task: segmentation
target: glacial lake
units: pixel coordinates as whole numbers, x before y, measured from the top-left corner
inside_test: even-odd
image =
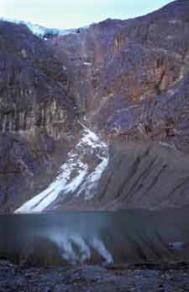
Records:
[[[9,259],[17,263],[35,265],[58,265],[83,263],[98,264],[116,264],[139,263],[169,261],[176,261],[189,260],[189,209],[175,209],[160,211],[133,210],[110,212],[73,212],[19,215],[0,215],[0,259]]]

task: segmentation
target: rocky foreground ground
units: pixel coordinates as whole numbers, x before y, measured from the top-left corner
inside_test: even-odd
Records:
[[[8,291],[39,292],[61,291],[59,292],[84,291],[104,291],[102,292],[109,291],[146,291],[164,291],[169,292],[178,291],[189,291],[189,263],[184,263],[174,264],[174,263],[155,265],[150,264],[146,265],[118,266],[111,266],[105,267],[101,266],[90,266],[86,265],[82,266],[62,267],[36,267],[18,266],[6,261],[0,261],[0,292]]]

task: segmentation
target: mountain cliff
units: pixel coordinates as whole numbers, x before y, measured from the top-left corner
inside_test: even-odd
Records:
[[[13,206],[19,197],[25,199],[24,192],[28,196],[33,194],[33,190],[39,187],[56,171],[60,154],[62,158],[69,148],[73,135],[76,130],[74,126],[76,119],[74,102],[68,94],[69,82],[60,62],[54,56],[52,49],[40,39],[33,35],[26,26],[1,21],[0,24],[0,136],[0,200],[1,208],[8,210]]]
[[[94,24],[73,34],[55,36],[48,39],[39,39],[26,26],[0,21],[0,92],[0,204],[2,212],[33,212],[68,209],[110,209],[139,207],[154,208],[185,206],[189,203],[187,193],[189,189],[189,123],[188,119],[189,99],[189,2],[185,0],[177,0],[159,10],[145,16],[127,20],[116,20],[108,19],[100,23]]]

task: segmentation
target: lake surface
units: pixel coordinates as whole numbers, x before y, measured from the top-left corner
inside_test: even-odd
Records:
[[[189,209],[178,209],[174,210],[156,211],[133,210],[110,212],[74,212],[38,214],[16,215],[0,215],[0,257],[10,259],[17,263],[24,263],[40,265],[50,264],[50,265],[86,263],[102,264],[103,263],[110,264],[112,263],[117,264],[166,261],[169,260],[173,261],[189,260]]]

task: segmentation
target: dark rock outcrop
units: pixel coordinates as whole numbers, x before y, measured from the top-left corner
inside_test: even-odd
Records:
[[[36,37],[23,25],[18,25],[1,21],[0,24],[0,199],[1,211],[14,210],[16,201],[25,201],[33,192],[45,185],[60,165],[60,155],[62,160],[70,146],[75,129],[74,125],[76,120],[76,116],[74,112],[74,103],[68,94],[69,81],[62,68],[62,64],[54,57],[52,49],[47,46],[45,42]]]

